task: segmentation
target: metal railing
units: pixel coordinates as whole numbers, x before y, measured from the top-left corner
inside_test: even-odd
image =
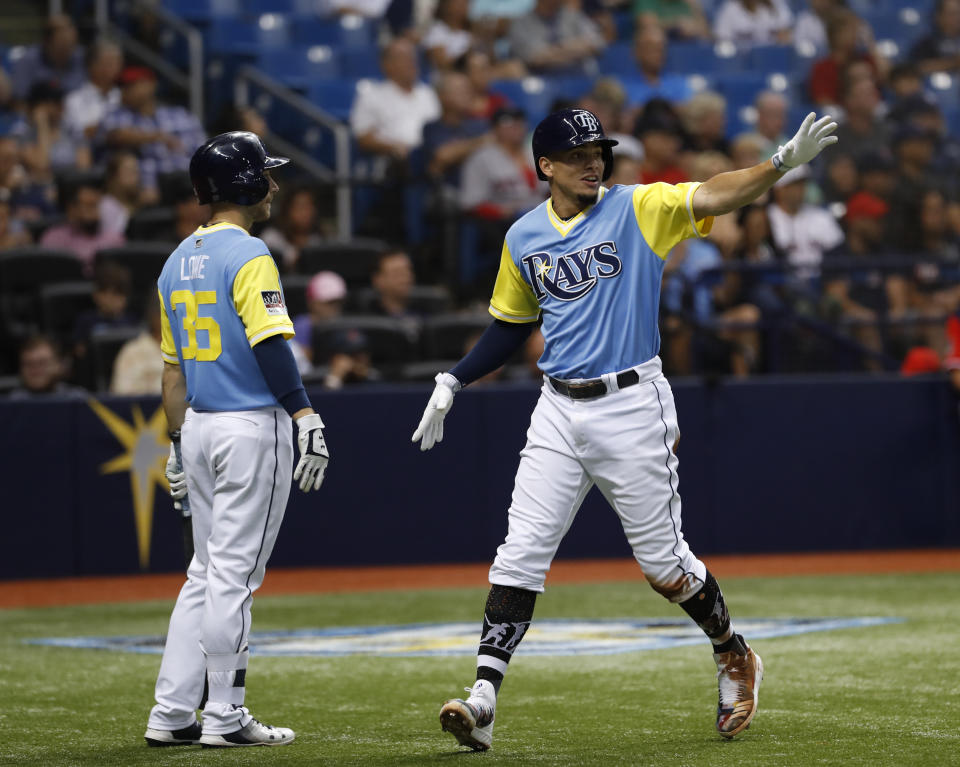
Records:
[[[344,240],[352,238],[352,209],[350,153],[350,132],[348,127],[339,120],[320,109],[314,104],[253,67],[245,66],[238,73],[234,82],[234,100],[237,107],[257,107],[257,100],[252,97],[252,90],[256,87],[273,99],[279,100],[311,121],[330,131],[334,142],[334,169],[328,168],[290,141],[272,132],[267,138],[274,146],[297,162],[301,167],[321,181],[335,185],[337,237]]]
[[[132,7],[144,7],[159,18],[167,28],[186,39],[189,67],[185,73],[110,21],[110,0],[96,0],[95,18],[98,29],[117,41],[121,46],[151,66],[159,75],[187,93],[190,111],[203,123],[204,117],[204,85],[203,80],[204,64],[203,39],[201,33],[174,14],[168,11],[159,3],[147,3],[142,0],[126,0]]]

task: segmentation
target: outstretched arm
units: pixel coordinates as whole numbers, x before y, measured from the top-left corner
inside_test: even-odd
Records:
[[[693,214],[697,220],[710,216],[723,215],[751,203],[772,187],[785,172],[811,160],[827,147],[837,142],[837,137],[832,135],[837,125],[828,114],[816,121],[816,114],[811,112],[806,117],[796,135],[785,145],[781,146],[773,158],[753,167],[719,174],[706,181],[695,191],[692,202]]]

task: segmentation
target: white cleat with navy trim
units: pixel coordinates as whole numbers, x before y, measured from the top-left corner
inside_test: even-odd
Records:
[[[253,718],[247,725],[231,733],[219,734],[210,734],[204,733],[198,741],[206,748],[223,747],[269,746],[277,746],[289,744],[295,739],[295,732],[288,728],[266,725]]]

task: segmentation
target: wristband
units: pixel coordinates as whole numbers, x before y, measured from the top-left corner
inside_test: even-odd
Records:
[[[792,167],[785,164],[779,151],[771,157],[772,163],[777,171],[785,173],[786,172],[793,169]]]

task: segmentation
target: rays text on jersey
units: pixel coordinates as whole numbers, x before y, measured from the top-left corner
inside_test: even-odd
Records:
[[[622,264],[617,254],[616,244],[612,241],[604,241],[558,257],[554,260],[550,253],[542,252],[524,255],[521,260],[526,268],[529,281],[539,301],[549,295],[563,301],[572,301],[582,298],[596,285],[599,279],[614,277],[621,272]]]

